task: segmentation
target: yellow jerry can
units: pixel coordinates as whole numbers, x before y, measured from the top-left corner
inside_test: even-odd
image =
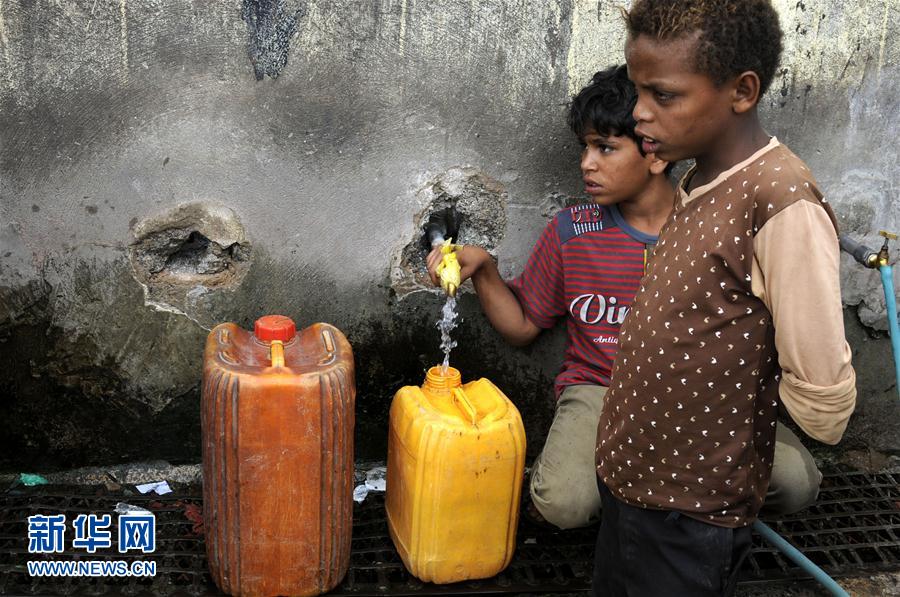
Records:
[[[421,387],[405,386],[395,394],[390,411],[386,499],[387,518],[390,535],[407,569],[420,580],[442,584],[494,576],[508,565],[514,552],[525,457],[525,433],[519,412],[510,400],[489,380],[481,379],[462,385],[459,371],[451,367],[443,375],[441,367],[431,367]]]

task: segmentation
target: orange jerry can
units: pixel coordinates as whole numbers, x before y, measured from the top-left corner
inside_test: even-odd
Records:
[[[267,316],[256,321],[253,334],[232,323],[219,324],[209,334],[205,348],[202,389],[203,496],[207,556],[212,577],[220,590],[232,595],[265,596],[283,595],[314,596],[334,588],[347,572],[351,548],[355,382],[352,350],[344,335],[332,325],[318,323],[298,332],[289,317]]]
[[[386,498],[386,512],[390,535],[407,569],[420,580],[442,584],[494,576],[508,565],[514,553],[525,457],[525,433],[519,412],[510,400],[489,380],[481,379],[462,385],[459,371],[451,367],[444,375],[440,367],[431,367],[421,387],[405,386],[395,394],[390,411]]]

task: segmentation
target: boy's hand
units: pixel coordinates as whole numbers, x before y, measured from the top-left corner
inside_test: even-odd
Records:
[[[491,257],[484,249],[475,246],[468,245],[460,246],[455,252],[457,260],[460,266],[460,283],[472,277]],[[440,286],[440,277],[437,272],[438,265],[441,263],[443,256],[440,245],[431,251],[427,257],[426,263],[429,275],[434,286]]]
[[[540,332],[539,328],[527,318],[514,292],[509,288],[501,277],[492,257],[487,251],[480,247],[468,245],[459,247],[454,254],[460,267],[460,283],[471,278],[479,301],[492,326],[510,343],[515,346],[525,346],[534,340]],[[436,287],[442,283],[437,269],[444,255],[440,246],[431,251],[427,257],[427,266],[430,277]]]

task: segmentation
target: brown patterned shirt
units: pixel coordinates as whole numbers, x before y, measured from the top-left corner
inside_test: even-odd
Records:
[[[761,276],[754,241],[771,219],[802,201],[825,213],[831,224],[829,243],[836,245],[834,217],[805,164],[773,137],[769,145],[687,198],[682,191],[673,214],[660,233],[659,243],[620,335],[620,349],[598,429],[597,463],[599,476],[616,497],[633,505],[677,511],[719,526],[735,527],[749,524],[759,511],[766,492],[771,471],[781,375],[775,324],[760,281],[752,278]],[[840,374],[842,409],[853,382],[848,348]],[[847,347],[840,326],[840,351]],[[780,255],[775,259],[796,259],[802,256]]]

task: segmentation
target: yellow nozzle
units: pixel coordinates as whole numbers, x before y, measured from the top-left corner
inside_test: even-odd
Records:
[[[441,251],[443,255],[441,262],[437,265],[436,272],[439,277],[441,286],[449,296],[454,297],[461,283],[461,275],[460,266],[455,253],[459,246],[451,244],[451,239],[446,239],[441,247]]]

